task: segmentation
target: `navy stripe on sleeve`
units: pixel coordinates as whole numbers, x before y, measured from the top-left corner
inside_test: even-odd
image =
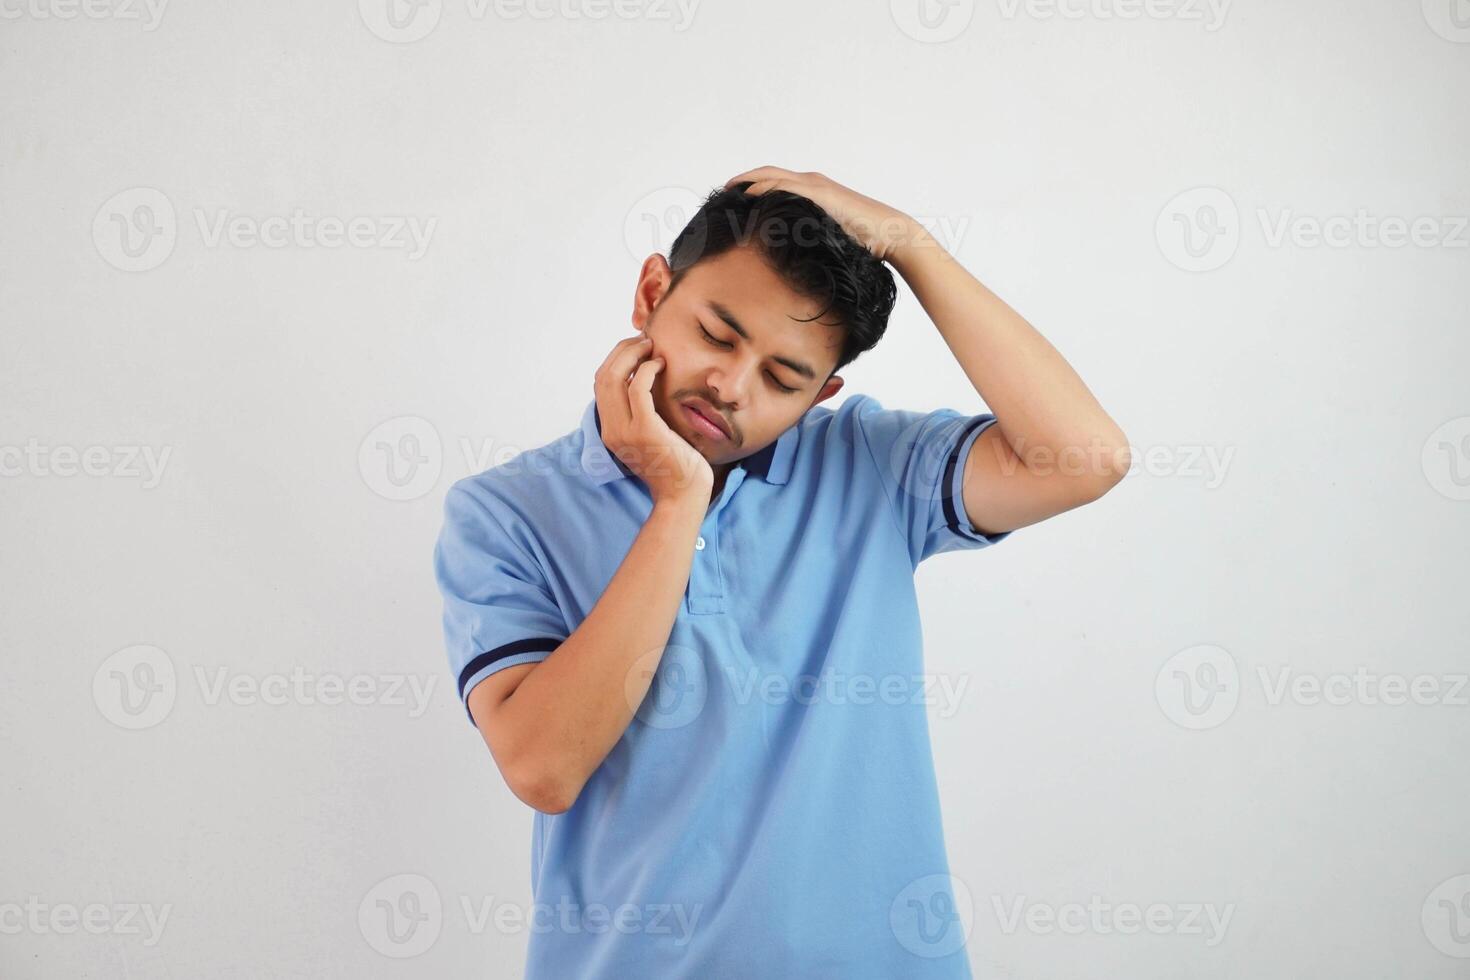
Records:
[[[485,667],[501,659],[523,653],[547,651],[554,651],[566,638],[534,637],[511,642],[476,656],[466,666],[459,676],[458,684],[460,697],[464,701],[466,684],[473,675]]]
[[[949,528],[956,534],[975,540],[984,540],[974,535],[961,529],[959,516],[956,510],[952,490],[955,471],[957,467],[961,450],[971,432],[977,427],[990,422],[990,417],[973,420],[962,432],[946,462],[941,495],[945,517]]]

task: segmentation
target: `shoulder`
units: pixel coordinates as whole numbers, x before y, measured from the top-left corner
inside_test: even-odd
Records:
[[[865,419],[874,412],[883,410],[882,406],[873,396],[855,392],[835,406],[820,404],[808,410],[799,423],[803,438],[810,436],[815,440],[834,439],[849,443],[851,433],[862,425]]]
[[[829,411],[830,419],[828,424],[838,430],[849,433],[870,428],[888,421],[899,420],[909,420],[921,414],[912,412],[887,408],[874,396],[864,393],[853,393],[842,403]]]
[[[888,443],[926,414],[887,408],[874,396],[863,393],[853,393],[836,407],[816,406],[803,419],[803,440],[827,456],[839,453],[864,455],[878,443]]]
[[[797,460],[806,462],[811,474],[833,467],[841,467],[853,472],[863,468],[870,456],[876,432],[897,421],[900,414],[887,409],[873,396],[861,393],[852,393],[836,406],[824,403],[810,407],[796,424],[798,432]]]
[[[446,511],[471,509],[480,511],[506,527],[532,517],[545,507],[580,491],[585,485],[581,451],[581,432],[574,431],[543,445],[520,451],[477,473],[460,478],[451,485],[446,495]]]

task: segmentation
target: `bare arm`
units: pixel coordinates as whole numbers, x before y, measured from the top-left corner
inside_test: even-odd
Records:
[[[604,592],[581,625],[542,662],[503,669],[475,687],[469,697],[469,708],[511,790],[523,801],[542,812],[560,813],[572,805],[584,784],[622,736],[646,694],[682,601],[692,564],[695,542],[708,502],[694,499],[657,504]]]
[[[1097,499],[1124,477],[1130,465],[1127,438],[1064,357],[1023,317],[980,282],[916,223],[889,257],[929,315],[973,385],[998,419],[979,437],[967,460],[963,481],[964,504],[971,523],[983,531],[994,533],[1020,528]]]
[[[963,478],[963,498],[969,521],[980,530],[995,533],[1016,529],[1097,499],[1126,476],[1131,461],[1127,438],[1062,355],[1018,313],[974,277],[910,216],[821,175],[765,165],[734,176],[724,186],[750,181],[747,193],[760,194],[775,188],[802,195],[817,203],[878,258],[888,261],[909,285],[978,393],[998,420],[978,438],[968,457]]]
[[[650,387],[663,364],[646,338],[632,337],[616,344],[596,374],[595,387],[603,443],[645,483],[653,500],[652,510],[618,569],[584,621],[543,662],[506,668],[485,679],[469,693],[468,707],[509,787],[523,801],[542,812],[559,813],[571,807],[588,779],[623,735],[647,692],[673,626],[691,571],[696,540],[710,501],[714,475],[707,461],[655,413]]]

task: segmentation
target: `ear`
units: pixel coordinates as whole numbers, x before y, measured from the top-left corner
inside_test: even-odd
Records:
[[[843,387],[844,379],[839,376],[834,374],[828,379],[812,402],[812,405],[818,404],[834,395]]]
[[[663,255],[654,252],[643,262],[635,291],[634,306],[631,319],[633,326],[640,331],[646,331],[648,321],[656,307],[668,290],[672,277],[672,271]]]

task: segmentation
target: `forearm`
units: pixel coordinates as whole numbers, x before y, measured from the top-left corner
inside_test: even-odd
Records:
[[[1098,459],[1108,469],[1126,447],[1125,435],[1062,355],[1027,321],[979,281],[915,222],[912,232],[888,259],[908,284],[988,408],[997,416],[997,427],[1022,464],[1086,450],[1085,459]]]
[[[532,784],[555,787],[553,794],[570,805],[585,783],[623,735],[646,694],[677,615],[691,571],[695,542],[709,501],[695,498],[657,503],[598,601],[585,619],[560,646],[530,672],[502,705],[504,729],[516,733],[507,763]]]

